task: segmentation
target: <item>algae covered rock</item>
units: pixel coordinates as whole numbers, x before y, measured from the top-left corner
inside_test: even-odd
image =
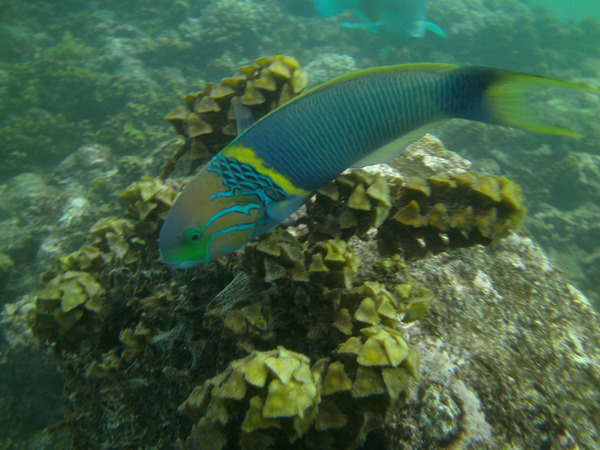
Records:
[[[249,357],[231,362],[227,370],[195,389],[182,407],[198,421],[185,444],[191,448],[201,442],[223,449],[228,445],[252,446],[287,445],[294,441],[303,448],[353,448],[361,444],[372,431],[387,421],[393,411],[406,400],[411,380],[418,375],[418,357],[401,327],[426,313],[431,297],[409,283],[387,286],[374,281],[361,282],[369,270],[360,265],[352,245],[341,239],[327,239],[314,243],[297,241],[288,233],[277,229],[263,235],[256,243],[247,245],[240,263],[248,278],[238,277],[232,283],[233,292],[228,288],[208,305],[205,325],[215,332],[222,328],[221,342],[229,347],[234,344],[238,352],[251,352]],[[300,359],[282,359],[283,348],[266,352],[258,350],[277,343],[307,356],[302,357],[314,377],[308,400],[297,401],[305,412],[287,404],[307,389],[293,382]],[[233,392],[225,403],[206,394],[226,391]],[[278,378],[269,384],[266,380],[274,370]],[[284,404],[278,414],[274,405]],[[244,367],[245,384],[239,372]]]
[[[161,180],[145,177],[140,182],[132,184],[124,192],[121,197],[129,203],[126,213],[134,219],[121,218],[110,216],[99,220],[90,228],[86,243],[77,250],[61,258],[58,266],[42,275],[43,288],[37,296],[35,315],[35,333],[40,340],[58,344],[57,348],[64,346],[71,349],[78,346],[81,340],[95,339],[100,331],[107,313],[106,307],[108,294],[107,290],[112,287],[107,271],[140,263],[144,255],[153,250],[157,252],[155,240],[158,229],[157,220],[164,216],[173,202],[175,195],[174,189],[164,184]]]
[[[598,395],[600,332],[598,314],[587,300],[554,265],[542,249],[529,238],[511,234],[488,247],[478,247],[440,254],[409,266],[407,271],[427,284],[438,301],[432,303],[431,312],[407,332],[411,341],[421,356],[420,375],[407,406],[385,427],[392,448],[450,446],[454,448],[496,448],[508,445],[524,449],[543,445],[559,448],[596,448],[600,438]]]
[[[158,231],[160,221],[164,220],[168,211],[175,201],[176,193],[175,189],[158,178],[143,176],[141,181],[132,184],[121,194],[121,198],[128,202],[128,215],[139,221],[137,232],[142,235],[155,235]]]

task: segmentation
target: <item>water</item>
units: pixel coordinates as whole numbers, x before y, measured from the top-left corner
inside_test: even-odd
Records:
[[[600,19],[600,5],[595,0],[575,0],[568,2],[561,0],[532,0],[531,3],[542,7],[548,10],[557,18],[564,21],[578,21],[591,18],[596,19]]]
[[[157,177],[166,158],[176,150],[176,143],[157,149],[176,134],[163,117],[181,103],[184,96],[232,74],[240,66],[260,57],[281,54],[294,56],[307,71],[311,85],[354,69],[419,62],[433,62],[491,66],[540,74],[600,88],[600,5],[592,0],[553,1],[529,0],[429,0],[426,18],[444,30],[448,39],[430,31],[420,38],[339,25],[360,21],[351,12],[327,19],[316,16],[311,0],[207,0],[65,1],[57,2],[2,0],[0,9],[0,122],[0,300],[5,307],[0,331],[6,336],[0,343],[0,409],[11,415],[0,429],[0,448],[66,448],[73,432],[74,442],[85,442],[85,420],[66,408],[61,378],[53,360],[40,356],[31,337],[33,294],[43,285],[58,274],[59,258],[82,247],[94,222],[109,216],[124,217],[125,203],[116,197],[129,185],[145,175]],[[137,301],[110,306],[99,338],[82,338],[77,351],[63,343],[55,348],[61,370],[68,374],[66,390],[80,415],[87,400],[95,415],[100,409],[107,415],[105,445],[113,445],[126,435],[132,446],[151,446],[145,432],[167,449],[175,436],[187,437],[191,423],[175,411],[197,381],[223,370],[224,360],[195,362],[203,347],[211,348],[209,336],[198,337],[193,317],[203,314],[205,305],[159,306],[156,311],[139,301],[155,292],[144,283],[163,282],[162,295],[171,302],[204,288],[211,299],[230,279],[229,267],[205,276],[207,283],[194,281],[189,272],[171,274],[145,260],[123,272],[86,268],[105,283],[125,283],[121,289]],[[572,283],[599,308],[600,202],[600,97],[591,95],[550,91],[533,99],[552,123],[575,129],[583,138],[554,137],[454,121],[433,130],[447,148],[472,161],[474,170],[482,174],[505,176],[521,185],[528,210],[522,230],[543,247]],[[133,358],[123,357],[123,330],[131,328],[142,334],[144,326],[166,333],[144,350],[145,364],[154,358],[162,364],[149,376]],[[142,397],[162,388],[164,392],[154,411],[128,410],[119,402],[102,404],[102,398]],[[99,391],[85,400],[76,379],[98,384]],[[587,344],[583,335],[566,342],[565,348],[585,349]],[[157,255],[151,238],[136,253]],[[170,277],[187,288],[167,290]],[[96,375],[104,370],[118,387],[109,390],[106,375]],[[160,425],[162,412],[169,418],[162,435]],[[41,434],[45,426],[57,430],[47,437]],[[138,418],[126,423],[118,422],[126,415]],[[277,344],[266,340],[263,349],[275,348]],[[175,175],[184,176],[183,161]],[[125,410],[105,412],[118,405]],[[544,317],[556,317],[549,309]],[[50,333],[48,339],[63,339]],[[597,360],[589,371],[597,370]]]

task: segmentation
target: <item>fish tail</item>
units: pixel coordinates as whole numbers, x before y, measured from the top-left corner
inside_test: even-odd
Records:
[[[554,87],[574,89],[600,94],[600,90],[575,83],[529,74],[504,70],[487,68],[465,68],[458,71],[464,71],[463,76],[474,76],[477,81],[474,85],[478,86],[479,92],[474,93],[475,101],[466,107],[466,113],[462,114],[463,118],[498,124],[536,132],[559,135],[580,137],[581,135],[569,129],[555,126],[547,123],[542,119],[541,115],[533,109],[526,95],[545,89]]]
[[[346,10],[346,6],[343,1],[337,0],[314,0],[314,4],[318,14],[322,17],[329,17],[334,16],[343,12]]]
[[[317,12],[321,17],[329,17],[334,16],[343,12],[353,7],[355,2],[351,0],[314,0],[314,5]]]

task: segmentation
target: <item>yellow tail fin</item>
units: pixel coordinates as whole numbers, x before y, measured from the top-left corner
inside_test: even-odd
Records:
[[[523,73],[500,70],[495,70],[494,79],[484,92],[484,108],[491,122],[531,131],[550,134],[580,137],[581,135],[568,129],[554,126],[543,121],[531,106],[526,96],[528,94],[552,87],[569,88],[600,94],[600,89],[593,88],[575,83]]]

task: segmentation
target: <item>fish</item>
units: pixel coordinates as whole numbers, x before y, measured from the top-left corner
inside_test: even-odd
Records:
[[[449,38],[443,29],[437,25],[426,20],[426,0],[314,0],[315,11],[322,17],[331,17],[346,12],[352,13],[359,19],[358,23],[345,22],[340,24],[347,28],[363,28],[374,34],[381,34],[389,41],[397,41],[407,36],[418,38],[423,37],[428,30],[443,38]]]
[[[407,145],[421,137],[436,124],[454,118],[497,124],[537,132],[576,137],[580,134],[547,123],[529,106],[527,94],[551,87],[561,87],[600,94],[600,90],[578,84],[526,73],[486,67],[473,67],[431,63],[370,68],[350,73],[328,81],[285,103],[253,123],[240,111],[241,121],[250,125],[205,165],[182,191],[169,211],[159,234],[159,246],[163,261],[175,267],[184,268],[212,261],[243,247],[246,243],[282,222],[297,210],[320,187],[350,167],[355,168],[389,161],[397,156]]]

